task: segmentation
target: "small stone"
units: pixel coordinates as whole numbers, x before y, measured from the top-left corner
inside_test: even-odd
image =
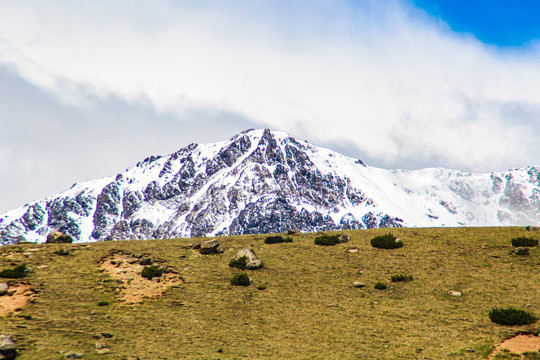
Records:
[[[159,283],[161,280],[161,278],[159,277],[156,277],[152,278],[152,281],[157,282]]]
[[[83,358],[84,354],[82,353],[69,352],[64,355],[64,359],[79,359]]]
[[[7,283],[0,283],[0,296],[6,295],[8,291],[9,287]]]
[[[340,243],[347,243],[349,240],[349,236],[347,234],[344,234],[340,235],[338,239]]]
[[[95,346],[96,350],[98,350],[106,348],[106,347],[103,343],[99,342],[96,342]]]
[[[100,349],[96,350],[96,354],[100,355],[107,354],[111,352],[111,350],[107,348],[102,348],[104,349]]]
[[[462,294],[460,291],[450,290],[448,293],[453,296],[459,297],[463,295]]]
[[[347,250],[347,252],[352,253],[356,253],[360,250],[356,247],[355,248],[351,248]]]
[[[151,257],[143,257],[139,262],[139,264],[145,266],[147,265],[151,265],[152,264],[152,260]]]
[[[366,286],[365,283],[357,281],[355,281],[354,283],[353,281],[353,286],[356,288],[362,288]]]
[[[530,254],[529,248],[527,247],[518,247],[514,252],[515,255],[524,256],[526,256]]]

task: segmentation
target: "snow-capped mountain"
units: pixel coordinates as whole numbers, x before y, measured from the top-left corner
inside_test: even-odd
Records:
[[[409,171],[374,168],[358,160],[297,140],[285,133],[266,129],[245,131],[226,141],[212,144],[192,144],[168,156],[150,157],[116,176],[73,185],[72,189],[0,215],[0,242],[5,245],[22,241],[42,242],[51,231],[58,230],[72,235],[78,242],[117,239],[144,239],[255,233],[274,233],[289,230],[310,231],[386,227],[491,226],[538,224],[540,219],[540,179],[538,166],[511,170],[503,173],[475,174],[440,168]]]

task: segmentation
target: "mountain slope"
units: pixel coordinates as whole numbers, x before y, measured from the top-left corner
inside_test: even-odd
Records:
[[[368,166],[362,162],[293,138],[284,133],[266,129],[245,131],[226,141],[212,144],[192,144],[168,156],[148,158],[116,176],[73,185],[72,189],[0,215],[0,235],[2,244],[16,243],[24,240],[42,242],[50,231],[57,230],[68,233],[80,241],[187,237],[191,236],[281,232],[291,228],[304,231],[411,226],[488,226],[537,224],[540,219],[540,188],[539,167],[533,167],[489,174],[472,174],[440,168],[410,171],[380,169]]]

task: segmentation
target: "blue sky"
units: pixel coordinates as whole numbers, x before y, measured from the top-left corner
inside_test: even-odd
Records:
[[[372,166],[410,169],[444,167],[476,172],[502,171],[513,168],[540,164],[537,137],[540,131],[540,37],[536,19],[540,18],[539,5],[528,1],[326,0],[247,0],[223,1],[151,0],[107,0],[0,1],[0,213],[70,187],[73,183],[113,175],[151,155],[168,154],[192,142],[211,142],[225,139],[247,128],[269,127],[364,160]]]
[[[540,39],[540,2],[533,0],[495,0],[475,0],[471,1],[463,0],[412,0],[415,6],[424,10],[434,17],[443,20],[454,32],[472,34],[479,40],[485,43],[503,47],[520,47]]]

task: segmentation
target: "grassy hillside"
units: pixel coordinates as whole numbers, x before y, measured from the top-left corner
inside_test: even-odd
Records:
[[[12,334],[19,345],[20,360],[63,359],[68,352],[83,353],[85,359],[296,359],[485,359],[494,345],[522,330],[538,331],[540,324],[510,327],[493,324],[486,315],[493,306],[525,308],[540,316],[540,249],[533,247],[529,256],[512,255],[511,238],[518,236],[540,236],[540,232],[527,232],[522,228],[445,228],[439,229],[392,229],[393,233],[403,240],[404,247],[392,250],[381,250],[370,247],[370,238],[389,231],[385,229],[346,231],[351,239],[348,243],[331,246],[314,246],[315,234],[294,234],[292,243],[264,245],[264,235],[219,237],[224,254],[202,255],[187,246],[205,239],[177,239],[153,241],[125,241],[84,244],[20,244],[0,248],[0,270],[24,263],[33,270],[26,278],[9,281],[13,289],[20,283],[28,284],[29,303],[0,318],[0,333]],[[183,280],[168,288],[162,294],[133,304],[121,299],[128,284],[115,281],[99,264],[111,254],[148,256],[175,271]],[[265,266],[261,270],[246,271],[254,282],[248,287],[230,286],[231,275],[241,271],[227,266],[235,252],[251,245]],[[396,274],[412,275],[413,281],[392,283],[390,277]],[[389,285],[387,290],[376,290],[373,285],[380,280]],[[97,354],[96,344],[111,351]],[[57,255],[58,249],[69,249],[69,255]],[[366,283],[364,288],[353,287],[355,281]],[[448,291],[460,291],[462,296],[451,296]],[[346,251],[358,247],[356,254]]]

